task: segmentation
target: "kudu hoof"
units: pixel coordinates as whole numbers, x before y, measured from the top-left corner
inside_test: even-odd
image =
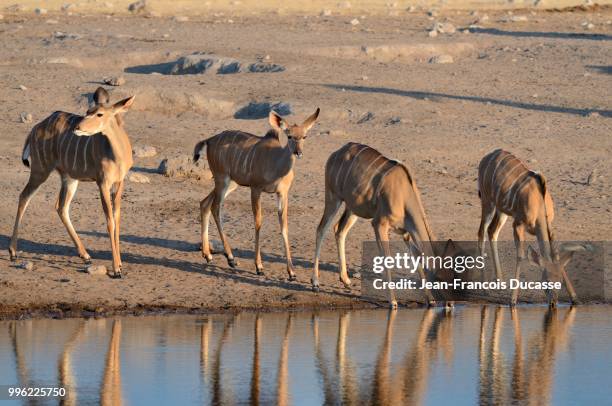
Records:
[[[313,285],[312,287],[312,291],[315,293],[319,293],[320,292],[320,288],[319,285]]]
[[[291,281],[296,281],[297,279],[296,275],[294,274],[290,274],[288,278],[288,281],[293,282]]]
[[[438,303],[434,300],[430,300],[432,301],[428,301],[427,304],[428,307],[435,307],[437,304]]]
[[[264,274],[263,267],[256,267],[256,274],[260,276],[263,276]]]
[[[228,266],[232,268],[233,269],[237,268],[238,264],[238,262],[233,258],[226,257],[227,259]]]
[[[398,305],[396,301],[393,301],[389,303],[389,308],[392,310],[396,310],[398,307]]]
[[[90,257],[86,258],[85,257],[81,257],[81,258],[84,262],[85,265],[91,265],[92,263],[92,261]]]
[[[204,259],[205,259],[207,264],[211,263],[213,260],[213,259],[212,255],[208,254],[210,255],[205,255],[203,254]]]
[[[123,273],[121,271],[117,271],[113,273],[108,276],[112,279],[123,279]]]

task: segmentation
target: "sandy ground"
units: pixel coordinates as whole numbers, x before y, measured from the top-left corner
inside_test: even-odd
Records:
[[[360,141],[408,164],[415,174],[432,227],[440,238],[475,239],[481,211],[475,185],[479,158],[495,147],[510,149],[546,175],[556,204],[555,232],[559,239],[609,240],[611,236],[611,119],[612,13],[609,8],[587,13],[524,12],[525,19],[494,11],[470,33],[441,34],[431,39],[426,31],[437,21],[449,21],[459,28],[467,27],[486,12],[442,12],[435,18],[419,13],[360,18],[358,26],[349,23],[355,16],[280,15],[276,13],[253,16],[192,16],[188,21],[134,16],[5,14],[0,23],[0,123],[1,151],[0,242],[4,255],[0,262],[0,308],[4,317],[40,312],[52,313],[130,311],[149,309],[209,310],[251,308],[360,306],[358,285],[348,294],[338,282],[334,239],[328,235],[322,254],[322,292],[314,295],[309,288],[316,226],[323,210],[323,167],[329,154],[349,141]],[[110,89],[113,98],[137,94],[135,107],[126,117],[126,126],[134,146],[152,145],[161,153],[153,158],[136,158],[134,170],[150,178],[150,184],[128,182],[122,205],[122,255],[127,274],[122,280],[87,275],[54,208],[60,180],[54,173],[31,203],[21,227],[20,259],[34,262],[34,270],[22,270],[9,261],[7,249],[18,199],[30,173],[20,162],[21,147],[31,126],[56,110],[84,112],[87,95],[108,75],[124,75],[126,85]],[[234,112],[250,102],[288,102],[299,121],[319,106],[322,114],[306,145],[304,158],[297,162],[289,209],[290,233],[298,281],[288,283],[273,196],[264,198],[263,254],[266,277],[255,276],[253,261],[253,226],[248,189],[239,189],[228,198],[224,215],[226,230],[240,264],[239,270],[228,269],[222,256],[215,257],[214,265],[205,266],[199,252],[199,202],[211,189],[211,181],[169,178],[154,173],[162,158],[191,153],[194,143],[229,127],[264,135],[268,121],[233,119]],[[264,57],[287,68],[284,72],[188,75],[176,76],[138,73],[196,51],[204,51],[250,63]],[[72,206],[72,219],[95,262],[110,265],[109,243],[96,185],[82,183]],[[353,268],[361,262],[361,241],[374,239],[370,224],[363,219],[353,228],[347,242],[347,256]],[[427,63],[431,57],[442,54],[452,55],[454,64]],[[20,123],[21,112],[31,112],[34,123]],[[500,238],[511,240],[511,227],[506,226]],[[55,32],[79,35],[58,38]],[[374,118],[361,120],[369,111]]]

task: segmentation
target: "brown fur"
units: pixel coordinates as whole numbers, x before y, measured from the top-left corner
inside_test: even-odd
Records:
[[[509,152],[498,149],[486,155],[479,164],[478,179],[478,188],[481,201],[482,213],[478,236],[481,255],[484,255],[485,233],[488,233],[497,278],[502,279],[501,267],[497,250],[497,238],[508,216],[513,217],[514,238],[517,251],[517,261],[514,278],[519,278],[521,264],[527,257],[524,234],[529,233],[536,236],[540,249],[541,261],[546,261],[545,274],[562,275],[573,302],[576,298],[573,287],[566,273],[555,244],[552,229],[552,222],[554,218],[554,205],[543,175],[529,170],[525,164]],[[549,292],[550,304],[556,304],[556,292]],[[511,304],[515,304],[517,300],[518,290],[513,290]]]
[[[231,268],[236,266],[230,245],[224,233],[220,213],[224,199],[239,185],[251,188],[251,196],[252,208],[255,220],[255,266],[258,274],[264,273],[260,252],[259,235],[262,221],[260,197],[262,192],[276,194],[278,201],[278,213],[287,261],[287,270],[290,280],[295,279],[291,257],[288,235],[288,193],[294,177],[293,168],[296,157],[301,157],[303,145],[309,129],[314,125],[319,113],[318,109],[302,125],[289,125],[273,111],[269,114],[269,122],[272,128],[262,137],[239,131],[225,131],[198,143],[194,149],[194,161],[198,161],[202,149],[207,148],[207,159],[215,181],[215,188],[201,203],[202,245],[202,254],[208,262],[212,260],[208,237],[209,216],[212,212],[224,246],[225,255]],[[281,144],[281,139],[287,137],[286,145]]]
[[[133,97],[121,101],[112,106],[107,106],[108,95],[104,89],[99,88],[94,95],[95,106],[83,116],[58,111],[33,127],[25,143],[22,159],[31,169],[29,181],[20,195],[18,209],[9,250],[12,259],[16,258],[16,254],[19,224],[30,200],[36,191],[54,170],[61,175],[62,185],[56,205],[56,209],[78,251],[80,257],[89,263],[90,258],[71,223],[69,215],[70,203],[76,191],[79,181],[95,181],[99,187],[103,208],[106,216],[113,260],[113,270],[116,276],[121,274],[121,263],[119,247],[120,205],[124,177],[132,166],[132,148],[127,134],[123,128],[120,115],[129,109],[133,101]]]

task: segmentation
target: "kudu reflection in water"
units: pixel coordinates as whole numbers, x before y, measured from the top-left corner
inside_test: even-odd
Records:
[[[503,352],[500,348],[500,340],[505,308],[497,307],[494,312],[492,329],[487,347],[487,330],[492,309],[487,306],[483,306],[481,316],[481,326],[479,344],[479,401],[480,405],[505,404],[521,404],[534,405],[551,404],[551,396],[554,377],[554,365],[558,352],[568,344],[570,331],[575,319],[575,308],[571,307],[566,312],[562,319],[559,315],[562,311],[555,308],[549,308],[544,316],[541,332],[536,330],[526,342],[528,350],[524,354],[524,348],[518,309],[510,309],[514,333],[514,352],[510,372],[506,370],[509,365],[503,358]]]
[[[120,356],[121,320],[115,319],[113,323],[109,344],[105,360],[103,377],[100,387],[100,395],[99,404],[104,405],[123,405],[123,399],[121,387]],[[58,380],[58,387],[66,388],[66,395],[58,401],[62,405],[75,405],[79,404],[77,396],[78,384],[74,370],[73,353],[87,333],[88,327],[99,321],[89,319],[80,321],[77,327],[67,340],[57,362]],[[18,387],[40,387],[31,377],[22,346],[23,339],[28,341],[32,339],[32,320],[22,322],[9,322],[9,333],[13,349],[18,378]],[[35,398],[28,400],[28,404],[38,404]],[[26,336],[21,335],[25,329]]]

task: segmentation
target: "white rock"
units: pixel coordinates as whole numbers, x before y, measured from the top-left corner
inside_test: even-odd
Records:
[[[18,265],[19,268],[24,269],[28,271],[32,271],[34,269],[34,265],[32,261],[24,261]]]
[[[405,10],[410,13],[414,13],[416,11],[416,7],[412,5],[410,6]]]
[[[24,91],[27,90],[27,87],[23,85],[19,85],[19,88]]]
[[[189,18],[186,16],[175,16],[173,19],[174,21],[179,22],[185,22],[189,21]]]
[[[48,19],[47,21],[46,19],[46,24],[54,25],[59,23],[59,21],[54,19]]]
[[[107,270],[105,266],[103,265],[93,265],[93,264],[86,267],[85,272],[91,275],[96,276],[106,276],[107,274]]]
[[[447,54],[440,54],[442,55],[437,55],[431,58],[430,57],[429,63],[440,64],[449,64],[454,62],[454,60],[452,56]]]
[[[429,37],[430,37],[434,38],[438,36],[438,32],[436,30],[432,30],[428,32]]]
[[[517,16],[512,16],[510,19],[510,21],[515,22],[523,22],[528,21],[528,20],[527,16],[523,15],[515,15]]]
[[[350,23],[351,25],[355,26],[361,23],[360,22],[356,17],[355,19],[351,20]]]
[[[22,123],[31,123],[33,119],[31,114],[26,112],[22,112],[20,115],[20,119]]]
[[[155,147],[146,145],[142,146],[137,146],[133,148],[133,153],[136,157],[141,158],[153,157],[157,155],[157,151]]]
[[[131,172],[131,170],[128,174],[128,179],[130,182],[137,183],[150,183],[150,179],[145,175],[141,173],[135,172]]]
[[[41,8],[36,8],[35,11],[36,14],[39,15],[44,15],[48,13],[47,9]]]
[[[321,11],[320,15],[323,16],[330,16],[332,15],[332,11],[329,9],[325,9]]]

